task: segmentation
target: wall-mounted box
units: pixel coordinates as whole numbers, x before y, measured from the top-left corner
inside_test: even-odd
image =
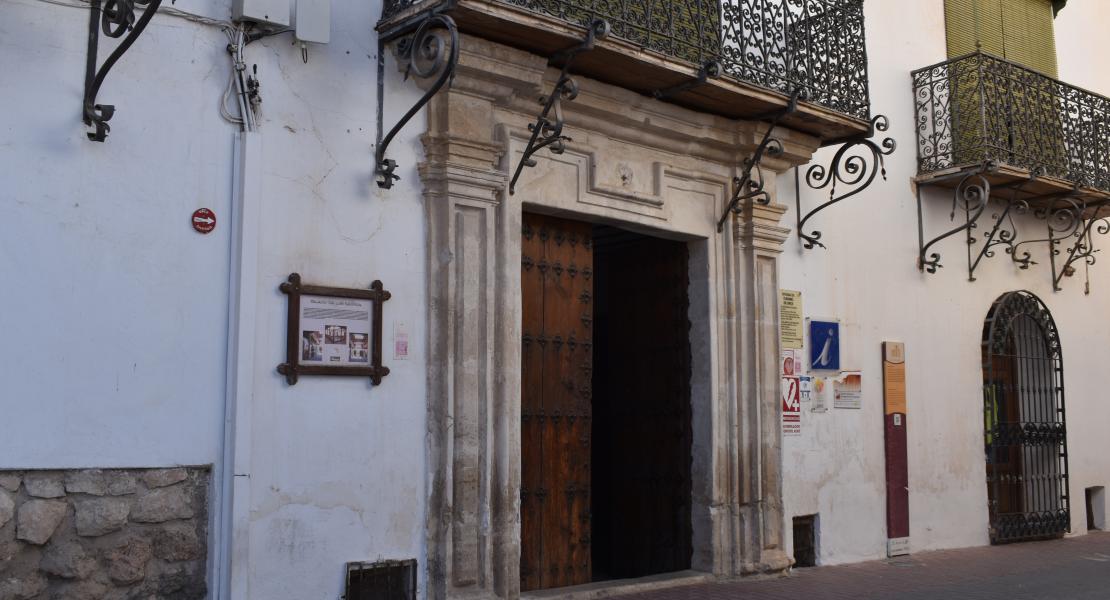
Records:
[[[290,0],[233,0],[232,7],[232,13],[233,19],[263,23],[281,26],[290,26]]]
[[[298,41],[316,43],[330,43],[331,7],[331,0],[295,0],[296,4],[294,21],[295,31],[295,37]]]

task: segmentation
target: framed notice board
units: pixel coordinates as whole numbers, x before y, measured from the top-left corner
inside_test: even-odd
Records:
[[[299,273],[292,273],[278,289],[288,296],[287,335],[287,358],[277,368],[289,385],[295,385],[301,375],[361,376],[370,378],[373,385],[379,385],[383,377],[389,374],[389,369],[382,365],[382,304],[392,297],[380,281],[374,281],[368,289],[340,288],[303,284]]]

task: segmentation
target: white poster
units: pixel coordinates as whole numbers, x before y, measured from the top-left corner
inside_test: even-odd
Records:
[[[812,399],[812,403],[810,408],[811,412],[827,412],[828,407],[831,403],[831,398],[833,394],[833,378],[816,375],[812,377],[812,391],[810,395]]]
[[[834,408],[843,409],[858,409],[862,408],[862,374],[858,371],[847,371],[841,373],[835,382],[835,389]]]
[[[805,403],[812,402],[814,394],[814,377],[802,375],[804,376],[799,376],[800,392],[800,402]]]
[[[300,364],[323,366],[369,366],[369,342],[371,330],[371,316],[372,301],[368,300],[307,295],[302,295],[301,300],[300,330],[302,343]]]

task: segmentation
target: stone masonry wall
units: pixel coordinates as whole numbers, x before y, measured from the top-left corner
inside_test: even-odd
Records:
[[[0,471],[0,600],[200,600],[206,597],[206,580],[209,467],[198,468],[31,471]]]

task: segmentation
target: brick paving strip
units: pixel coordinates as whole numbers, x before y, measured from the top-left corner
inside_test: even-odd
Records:
[[[1066,539],[999,546],[929,552],[886,560],[838,566],[796,569],[787,577],[694,585],[621,596],[628,600],[707,600],[728,599],[763,600],[1110,600],[1110,532],[1094,532],[1087,535]]]

